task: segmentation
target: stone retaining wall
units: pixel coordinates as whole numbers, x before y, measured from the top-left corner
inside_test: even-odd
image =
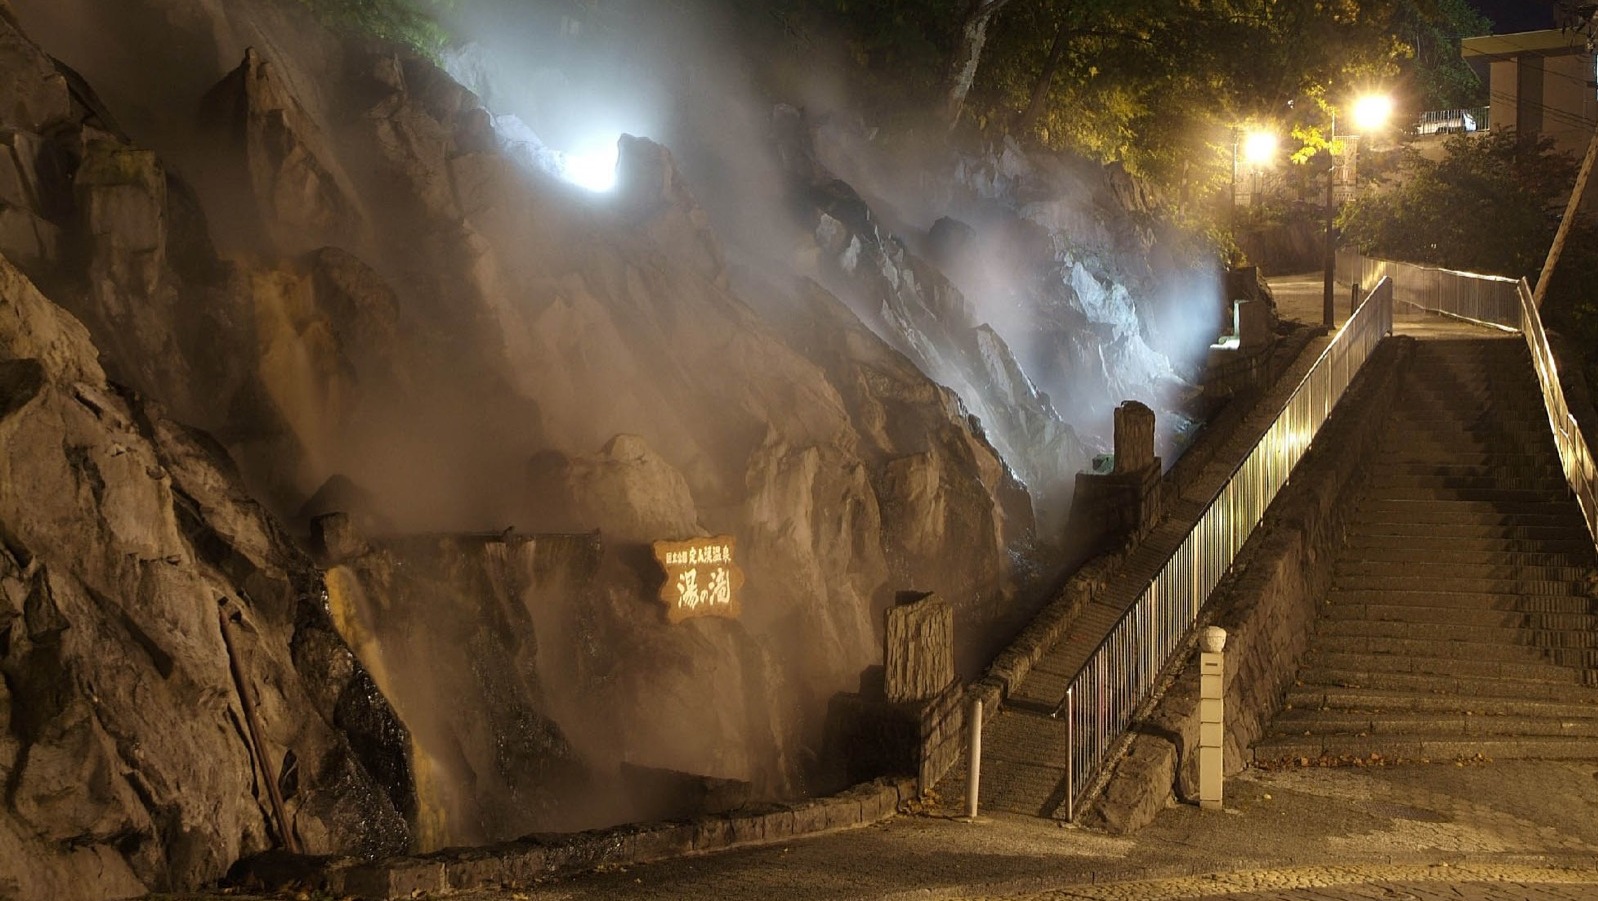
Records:
[[[1374,451],[1414,347],[1413,339],[1398,337],[1380,347],[1293,475],[1267,516],[1209,602],[1200,622],[1227,628],[1225,772],[1233,775],[1249,761],[1248,748],[1262,735],[1296,673],[1307,644],[1319,600],[1330,586],[1333,565],[1354,508],[1358,489],[1376,461]],[[1196,803],[1199,720],[1197,653],[1193,657],[1160,699],[1151,715],[1131,728],[1134,736],[1107,787],[1088,812],[1089,819],[1116,833],[1141,828],[1174,799]]]
[[[330,894],[365,899],[392,899],[443,896],[458,892],[522,888],[547,877],[609,866],[623,866],[784,841],[794,837],[870,825],[893,816],[902,804],[910,804],[918,794],[914,778],[895,778],[860,785],[831,797],[673,822],[621,826],[581,833],[533,836],[513,842],[374,862],[334,861],[312,871]],[[242,883],[274,888],[287,880],[246,873],[237,875]]]

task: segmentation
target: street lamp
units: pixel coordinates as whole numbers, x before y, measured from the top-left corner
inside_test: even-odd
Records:
[[[1234,134],[1234,151],[1232,165],[1232,191],[1231,204],[1234,224],[1237,192],[1237,178],[1240,158],[1250,166],[1250,171],[1257,183],[1259,169],[1267,165],[1275,159],[1278,146],[1278,139],[1275,133],[1263,129],[1253,128],[1245,132],[1239,131]],[[1250,192],[1251,200],[1257,188],[1257,184]]]
[[[1329,329],[1335,326],[1334,295],[1335,245],[1334,223],[1336,210],[1335,189],[1336,160],[1332,149],[1338,136],[1336,114],[1334,109],[1331,122],[1331,133],[1328,140],[1327,192],[1326,196],[1323,301],[1323,324]],[[1357,131],[1343,136],[1353,139],[1355,159],[1361,135],[1381,130],[1391,118],[1394,108],[1394,99],[1388,94],[1367,94],[1354,99],[1348,108]],[[1354,184],[1355,176],[1350,172],[1350,187]]]

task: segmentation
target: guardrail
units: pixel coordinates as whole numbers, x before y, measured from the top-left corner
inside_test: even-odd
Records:
[[[1367,258],[1350,249],[1339,249],[1336,260],[1336,272],[1338,280],[1359,285],[1371,285],[1385,277],[1393,281],[1395,302],[1423,310],[1511,331],[1521,331],[1521,305],[1517,293],[1517,282],[1513,279],[1414,264]]]
[[[1524,278],[1517,283],[1517,293],[1522,314],[1521,331],[1526,339],[1541,389],[1550,424],[1567,482],[1579,503],[1590,534],[1598,545],[1598,466],[1566,401],[1559,378],[1557,365],[1530,288]]]
[[[1418,135],[1446,134],[1485,131],[1490,128],[1490,107],[1478,107],[1456,109],[1427,111],[1420,114],[1410,127],[1410,133]]]
[[[1149,698],[1160,675],[1195,622],[1200,609],[1246,543],[1337,402],[1380,341],[1392,332],[1393,282],[1383,278],[1324,350],[1258,443],[1212,499],[1192,530],[1104,639],[1069,684],[1059,711],[1067,717],[1069,756],[1066,792],[1066,819],[1074,819],[1077,803],[1108,761],[1140,705]]]

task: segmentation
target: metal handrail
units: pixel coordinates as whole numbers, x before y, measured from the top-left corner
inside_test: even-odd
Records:
[[[1363,257],[1354,250],[1339,251],[1337,263],[1341,275],[1357,282],[1378,276],[1395,278],[1395,300],[1430,311],[1522,334],[1527,341],[1567,483],[1580,505],[1590,533],[1598,546],[1598,466],[1564,397],[1556,363],[1528,281]]]
[[[1598,546],[1598,466],[1567,403],[1559,378],[1557,365],[1530,288],[1525,279],[1521,279],[1517,286],[1522,315],[1522,332],[1527,342],[1541,389],[1549,422],[1567,482],[1581,507],[1584,519],[1590,534]]]
[[[1150,696],[1160,675],[1196,620],[1204,602],[1220,581],[1307,449],[1340,397],[1381,340],[1392,333],[1393,283],[1384,278],[1368,295],[1303,378],[1264,435],[1209,502],[1197,523],[1068,684],[1062,708],[1068,724],[1067,819],[1073,819],[1078,802],[1108,761],[1139,706]]]
[[[1395,302],[1422,310],[1508,331],[1521,332],[1521,308],[1515,279],[1381,259],[1367,258],[1350,248],[1338,249],[1336,261],[1337,274],[1340,279],[1357,285],[1374,284],[1383,277],[1393,280]]]

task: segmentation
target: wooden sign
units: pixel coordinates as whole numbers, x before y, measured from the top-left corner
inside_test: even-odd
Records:
[[[743,572],[734,562],[735,539],[729,535],[678,541],[655,541],[652,546],[655,558],[665,572],[665,580],[659,591],[659,598],[665,604],[668,622],[673,623],[700,616],[719,616],[736,619],[740,612],[739,590],[744,582]]]

